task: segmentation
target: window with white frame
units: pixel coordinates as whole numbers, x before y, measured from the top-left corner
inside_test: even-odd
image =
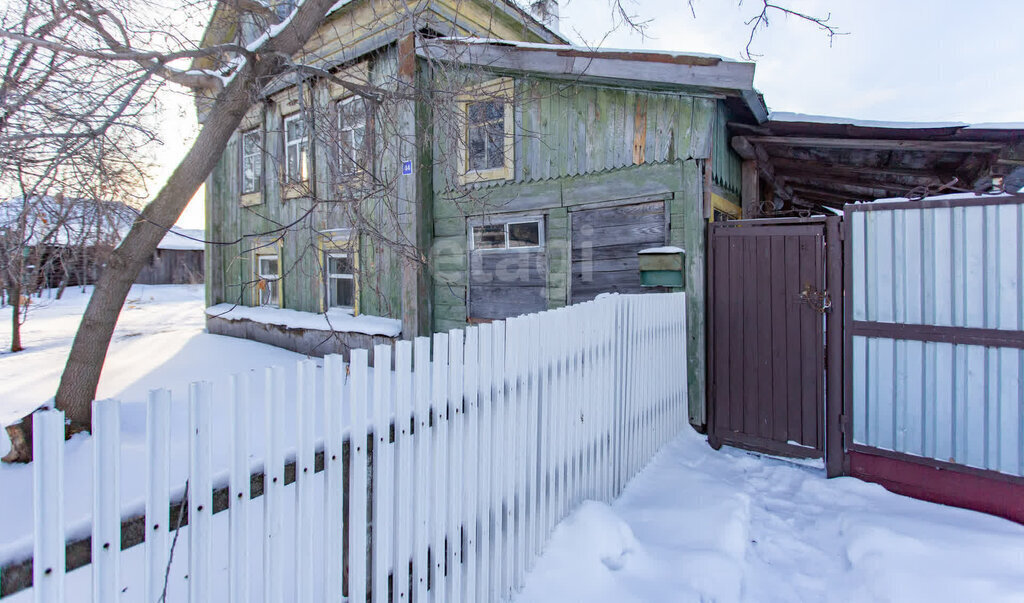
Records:
[[[472,226],[472,232],[471,249],[476,250],[508,250],[538,248],[543,246],[543,221],[538,218],[532,218],[499,223],[492,223]]]
[[[355,308],[355,278],[352,254],[337,252],[330,252],[325,259],[326,268],[327,302],[328,307]]]
[[[279,256],[275,254],[262,254],[256,256],[256,261],[258,305],[280,307],[280,265]]]
[[[512,177],[514,164],[513,125],[513,79],[503,78],[480,85],[459,96],[459,100],[465,125],[459,156],[459,173],[462,182],[508,178]]]
[[[256,128],[241,133],[241,193],[246,194],[259,192],[262,184],[262,138],[260,129]]]
[[[306,124],[300,112],[284,118],[285,166],[285,174],[287,183],[298,183],[307,182],[309,178],[309,139]]]
[[[367,106],[364,98],[357,96],[352,96],[339,102],[337,106],[339,134],[339,167],[341,176],[349,176],[366,169],[366,163],[368,158],[366,134],[367,120]]]

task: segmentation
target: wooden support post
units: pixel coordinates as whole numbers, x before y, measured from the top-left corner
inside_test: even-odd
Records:
[[[744,160],[742,165],[741,201],[743,218],[754,218],[760,216],[760,191],[758,166],[756,160]]]

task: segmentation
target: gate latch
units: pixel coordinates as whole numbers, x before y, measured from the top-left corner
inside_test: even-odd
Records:
[[[825,290],[818,289],[809,283],[805,283],[804,287],[800,294],[801,302],[806,304],[818,313],[825,314],[832,306],[832,301],[829,293]]]

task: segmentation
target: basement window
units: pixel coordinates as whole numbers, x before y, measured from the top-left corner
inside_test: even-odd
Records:
[[[257,255],[257,283],[258,305],[265,306],[280,307],[280,263],[278,254]]]
[[[539,219],[528,219],[496,224],[487,224],[472,226],[472,234],[471,249],[480,251],[493,250],[535,249],[543,246],[543,221]]]
[[[337,307],[351,309],[355,307],[355,279],[352,258],[348,253],[329,253],[326,258],[327,294],[328,307]]]

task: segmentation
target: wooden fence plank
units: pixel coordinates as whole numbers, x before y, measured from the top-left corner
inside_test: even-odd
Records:
[[[171,393],[166,389],[154,389],[148,393],[146,439],[148,473],[145,515],[146,521],[145,546],[146,550],[145,593],[146,601],[158,601],[163,594],[164,577],[169,555],[168,542],[169,524],[170,416]]]
[[[119,562],[121,535],[120,504],[120,403],[115,400],[94,400],[92,416],[93,454],[92,496],[93,500],[92,558],[92,601],[110,601],[118,598],[120,591],[120,581]]]

